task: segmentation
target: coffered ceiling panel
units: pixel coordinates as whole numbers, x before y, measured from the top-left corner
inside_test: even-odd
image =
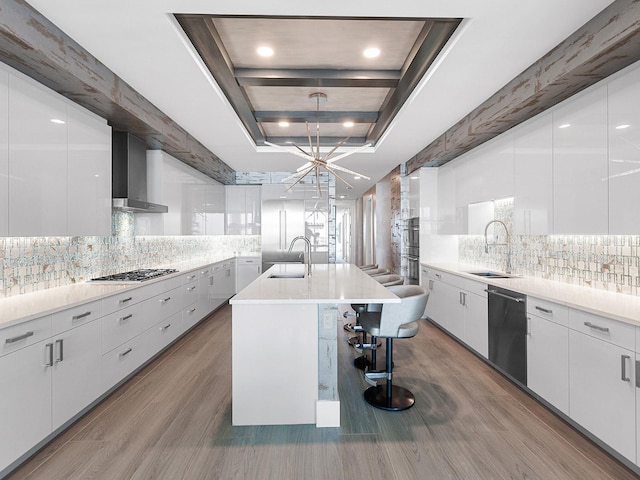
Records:
[[[461,19],[393,18],[245,16],[228,16],[180,14],[175,17],[232,106],[246,130],[257,146],[270,142],[282,145],[303,140],[308,145],[305,122],[313,126],[314,136],[318,124],[321,132],[320,145],[335,146],[336,140],[351,135],[350,145],[374,145],[378,141],[460,23]],[[269,125],[284,120],[290,123],[289,129]],[[349,134],[340,124],[348,121],[355,124]],[[258,51],[262,46],[271,50],[269,55],[261,56]],[[366,49],[374,49],[377,53],[366,55]]]

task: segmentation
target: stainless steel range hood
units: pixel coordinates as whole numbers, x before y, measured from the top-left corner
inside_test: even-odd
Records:
[[[112,207],[117,210],[150,213],[168,213],[168,206],[156,204],[147,201],[147,188],[146,143],[140,139],[126,132],[114,132],[112,138]]]

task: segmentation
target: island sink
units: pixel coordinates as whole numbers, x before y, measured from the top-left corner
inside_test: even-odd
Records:
[[[302,279],[306,276],[305,275],[304,273],[275,273],[270,275],[266,278],[273,279],[291,279],[293,278]]]

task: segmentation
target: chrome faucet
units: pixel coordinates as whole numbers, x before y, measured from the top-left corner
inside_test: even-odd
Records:
[[[297,236],[291,241],[288,252],[291,252],[296,241],[301,239],[305,241],[306,246],[305,249],[308,253],[307,254],[307,275],[311,275],[311,244],[309,239],[305,236]]]
[[[489,253],[489,245],[487,236],[488,228],[492,223],[496,223],[500,224],[504,227],[506,236],[506,243],[493,243],[490,245],[497,246],[506,246],[507,248],[506,268],[505,272],[510,275],[511,271],[511,252],[510,235],[508,229],[506,225],[503,221],[499,220],[491,220],[486,224],[484,233],[485,245],[485,253]]]

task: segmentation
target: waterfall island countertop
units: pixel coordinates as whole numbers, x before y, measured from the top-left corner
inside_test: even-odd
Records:
[[[400,299],[356,266],[345,264],[313,264],[311,276],[305,274],[306,266],[302,264],[276,264],[229,301],[232,307],[232,424],[240,425],[314,424],[318,427],[338,427],[340,423],[340,403],[338,393],[338,379],[337,352],[338,330],[342,331],[342,321],[338,322],[338,304],[365,303],[399,303]]]

